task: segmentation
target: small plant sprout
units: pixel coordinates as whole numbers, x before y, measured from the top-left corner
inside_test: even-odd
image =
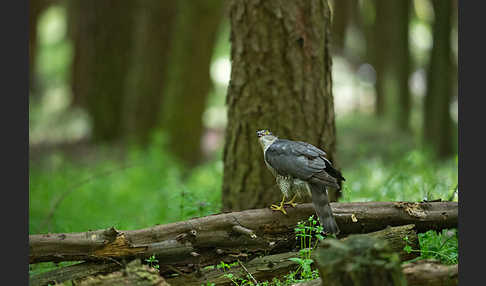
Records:
[[[299,251],[300,257],[290,258],[290,260],[299,263],[299,267],[296,271],[296,274],[300,272],[301,279],[304,280],[313,279],[318,277],[317,271],[311,269],[311,264],[314,262],[311,258],[312,250],[316,247],[318,242],[324,238],[321,234],[323,230],[322,226],[317,225],[317,221],[312,214],[306,221],[300,221],[295,229],[296,239],[300,240],[300,249]]]
[[[145,262],[147,262],[149,266],[150,267],[156,269],[160,271],[159,268],[160,267],[158,263],[159,262],[158,259],[156,259],[155,255],[150,256],[149,258],[145,259]]]

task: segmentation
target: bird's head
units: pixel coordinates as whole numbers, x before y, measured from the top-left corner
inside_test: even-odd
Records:
[[[272,134],[273,133],[266,129],[264,129],[256,132],[260,143],[262,147],[264,150],[270,145],[278,138]]]
[[[260,130],[256,132],[258,137],[260,138],[267,135],[273,135],[272,132],[266,129],[262,129],[264,130]]]

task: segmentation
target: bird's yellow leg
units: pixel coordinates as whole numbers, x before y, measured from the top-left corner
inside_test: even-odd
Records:
[[[283,204],[287,204],[292,206],[293,207],[294,207],[298,204],[294,202],[297,196],[297,194],[295,194],[291,200]]]
[[[285,195],[284,197],[283,195],[282,202],[281,200],[280,205],[272,204],[270,208],[275,211],[280,211],[285,214],[287,214],[287,213],[284,208]]]

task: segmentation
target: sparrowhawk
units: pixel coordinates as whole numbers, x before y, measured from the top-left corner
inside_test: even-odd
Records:
[[[310,196],[315,210],[318,216],[325,233],[330,234],[339,234],[339,229],[333,216],[329,202],[326,187],[330,187],[340,189],[341,181],[345,180],[340,171],[336,170],[332,165],[324,151],[308,143],[284,139],[280,139],[267,130],[261,130],[256,132],[264,154],[264,161],[276,179],[276,181],[283,195],[280,205],[271,205],[272,210],[278,210],[286,214],[284,207],[285,204],[296,205],[294,201],[297,196]],[[293,195],[292,201],[285,203],[285,199]]]

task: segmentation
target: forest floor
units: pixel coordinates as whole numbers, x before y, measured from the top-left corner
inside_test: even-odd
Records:
[[[145,150],[135,147],[123,149],[97,145],[95,151],[81,144],[84,156],[76,158],[64,151],[46,153],[41,156],[31,157],[29,169],[29,234],[67,232],[78,232],[113,227],[123,230],[139,229],[158,224],[163,224],[218,213],[221,205],[221,188],[223,169],[220,150],[212,159],[190,172],[181,169],[163,148],[164,136],[156,136],[152,144]],[[416,136],[399,132],[391,126],[370,117],[361,115],[337,118],[338,141],[337,146],[337,159],[346,181],[343,187],[343,195],[340,201],[347,202],[378,201],[416,201],[440,199],[457,201],[458,163],[456,157],[443,161],[436,161],[430,151],[421,148]],[[441,233],[429,232],[419,235],[423,258],[435,258],[447,263],[457,263],[457,244],[458,238],[456,230],[446,230]],[[68,264],[40,263],[29,267],[30,275]]]

